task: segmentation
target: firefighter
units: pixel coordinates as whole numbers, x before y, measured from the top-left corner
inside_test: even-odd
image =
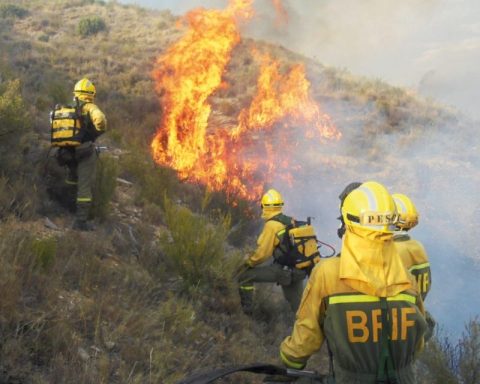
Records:
[[[399,219],[396,225],[397,232],[395,233],[393,238],[397,249],[407,269],[414,275],[417,280],[418,287],[424,301],[429,291],[431,286],[430,263],[426,252],[423,246],[419,241],[412,239],[408,232],[418,224],[418,213],[416,207],[413,203],[410,198],[403,194],[392,194],[399,215]]]
[[[76,216],[72,228],[77,230],[86,231],[94,230],[93,222],[89,221],[89,215],[92,202],[92,190],[95,177],[95,172],[97,159],[97,155],[94,143],[97,138],[105,132],[107,122],[104,114],[94,102],[96,91],[95,85],[88,78],[83,78],[76,83],[74,87],[74,101],[81,115],[81,125],[80,134],[74,139],[78,142],[71,141],[73,145],[65,145],[58,148],[57,155],[57,159],[60,165],[65,165],[67,168],[67,174],[66,183],[72,186],[76,186]]]
[[[415,278],[417,282],[417,286],[422,296],[424,302],[431,287],[431,275],[429,259],[425,250],[421,243],[410,236],[409,231],[417,225],[419,221],[419,215],[416,207],[410,198],[403,194],[392,194],[394,200],[399,218],[396,224],[396,232],[393,238],[398,252],[405,266]],[[425,338],[428,339],[432,336],[435,322],[431,315],[427,310],[426,317],[429,327],[427,334]]]
[[[317,265],[313,270],[304,292],[292,333],[282,343],[280,349],[281,359],[287,367],[302,369],[311,355],[320,349],[325,339],[332,359],[332,373],[337,384],[401,383],[406,384],[415,383],[413,363],[416,352],[423,348],[423,336],[427,327],[422,300],[413,278],[404,267],[393,241],[394,224],[397,218],[394,201],[386,188],[377,182],[369,181],[362,184],[347,195],[341,208],[342,216],[345,223],[345,234],[342,241],[341,256],[325,260]]]
[[[284,265],[274,261],[280,258],[282,250],[280,246],[285,229],[289,225],[293,223],[293,219],[287,216],[282,213],[284,202],[280,193],[274,189],[270,189],[263,196],[261,200],[262,212],[262,218],[265,222],[263,229],[257,240],[257,247],[254,253],[245,259],[245,270],[238,276],[241,303],[244,313],[251,315],[253,310],[254,283],[276,283],[281,286],[284,296],[289,303],[293,312],[296,312],[300,301],[303,289],[303,281],[307,275],[307,271]],[[270,259],[273,255],[274,263],[266,265],[259,265]]]
[[[346,230],[344,221],[343,220],[341,212],[341,208],[346,197],[350,192],[359,187],[362,183],[360,182],[352,182],[347,185],[339,195],[338,197],[340,201],[340,216],[336,219],[340,220],[340,225],[337,230],[337,234],[340,239],[342,239],[343,235],[344,235]]]

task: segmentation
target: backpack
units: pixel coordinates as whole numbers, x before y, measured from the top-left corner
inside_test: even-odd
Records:
[[[278,232],[276,235],[280,242],[274,251],[273,255],[275,262],[285,266],[305,270],[309,273],[320,260],[320,253],[318,249],[317,239],[314,228],[311,224],[311,219],[307,217],[307,221],[298,221],[282,214],[270,218],[285,225],[285,228]]]
[[[74,147],[80,145],[85,134],[83,120],[80,107],[78,103],[74,106],[67,105],[65,106],[58,104],[55,107],[50,113],[51,133],[51,145],[54,147]]]

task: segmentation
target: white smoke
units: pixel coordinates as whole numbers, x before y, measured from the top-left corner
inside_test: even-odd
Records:
[[[476,232],[480,224],[480,205],[478,197],[480,181],[479,136],[474,123],[464,118],[432,122],[431,126],[414,127],[406,125],[404,133],[385,135],[379,134],[372,142],[361,137],[362,119],[352,117],[367,115],[372,105],[357,111],[353,105],[334,106],[323,105],[345,136],[341,142],[318,146],[318,153],[298,153],[304,164],[301,185],[291,189],[279,183],[273,185],[286,193],[286,211],[302,219],[312,215],[320,238],[340,248],[336,233],[338,210],[338,194],[349,182],[375,179],[385,184],[391,192],[405,193],[413,199],[421,214],[420,225],[411,233],[424,243],[430,255],[433,275],[433,284],[427,305],[440,322],[459,333],[470,316],[478,315],[480,300],[477,294],[480,253]],[[378,78],[395,85],[410,87],[425,95],[455,107],[480,119],[480,109],[476,105],[480,97],[480,24],[479,20],[480,2],[473,0],[282,0],[289,14],[289,21],[284,29],[279,29],[271,0],[256,0],[257,15],[245,32],[250,36],[279,44],[329,65],[348,69],[352,73]],[[134,0],[139,5],[171,10],[178,15],[198,6],[224,8],[227,0],[166,0],[162,1]],[[461,321],[452,308],[461,313]]]

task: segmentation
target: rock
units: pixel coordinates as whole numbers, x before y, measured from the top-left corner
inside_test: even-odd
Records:
[[[117,179],[116,179],[118,183],[128,186],[132,186],[133,184],[133,183],[121,178],[117,177]]]
[[[105,343],[105,347],[109,350],[113,350],[111,349],[115,348],[116,344],[114,342],[110,341],[106,341]]]
[[[45,217],[44,222],[45,227],[55,230],[60,230],[60,228],[47,217]]]
[[[79,347],[77,353],[78,351],[78,354],[83,361],[88,361],[90,359],[90,355],[89,354],[86,350],[81,347]]]

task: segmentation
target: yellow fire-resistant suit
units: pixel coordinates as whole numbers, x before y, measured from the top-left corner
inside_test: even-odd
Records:
[[[431,287],[431,275],[429,259],[423,245],[418,241],[412,238],[406,233],[394,234],[394,240],[396,248],[405,266],[416,279],[418,288],[422,296],[424,301]]]
[[[422,296],[424,302],[430,289],[432,281],[429,259],[423,245],[418,241],[410,237],[409,233],[403,232],[394,235],[394,240],[396,248],[405,266],[415,278],[417,282],[417,286]],[[433,335],[436,324],[435,320],[430,312],[426,311],[426,318],[428,325],[428,329],[425,335],[425,341],[429,340]]]
[[[333,356],[336,384],[375,384],[380,372],[385,365],[384,352],[388,349],[393,361],[394,369],[386,369],[388,376],[396,375],[401,384],[415,383],[412,363],[416,352],[423,347],[423,336],[427,327],[424,315],[423,303],[414,279],[405,268],[396,250],[391,234],[381,233],[359,228],[348,228],[344,237],[340,257],[324,260],[314,268],[304,292],[292,334],[283,341],[280,348],[281,360],[288,366],[295,368],[302,368],[312,354],[319,350],[326,338]],[[388,342],[383,330],[390,335]]]
[[[254,253],[246,258],[245,263],[248,269],[239,275],[238,280],[240,284],[239,289],[242,307],[245,313],[251,313],[253,306],[253,297],[254,283],[277,283],[281,286],[284,296],[289,303],[294,313],[297,310],[303,290],[303,281],[306,276],[306,271],[293,268],[288,268],[278,264],[259,266],[272,257],[276,248],[279,244],[281,239],[276,235],[287,226],[279,221],[272,219],[276,216],[281,215],[282,211],[282,207],[264,207],[262,214],[262,219],[266,221],[263,229],[257,240],[257,247]]]
[[[76,187],[76,218],[77,222],[84,223],[88,218],[90,209],[92,202],[92,192],[95,176],[97,157],[94,144],[96,138],[105,132],[107,124],[106,118],[104,114],[97,105],[90,101],[83,100],[79,100],[82,116],[85,122],[83,139],[81,145],[74,147],[66,147],[60,148],[57,154],[57,158],[62,165],[66,165],[68,170],[68,174],[65,182],[69,185]]]

